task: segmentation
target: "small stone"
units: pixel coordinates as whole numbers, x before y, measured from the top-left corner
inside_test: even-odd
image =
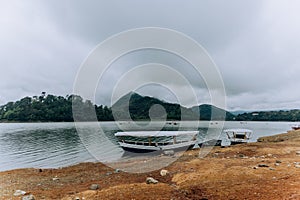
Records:
[[[212,156],[215,158],[217,158],[219,154],[218,153],[214,153]]]
[[[300,165],[295,165],[295,168],[300,168]]]
[[[265,158],[265,156],[260,156],[260,158]]]
[[[257,169],[256,165],[255,167],[254,165],[253,169]]]
[[[282,161],[278,160],[274,161],[277,163],[282,163]]]
[[[275,168],[271,168],[270,166],[269,170],[275,170]]]
[[[296,155],[300,156],[300,151],[296,151]]]
[[[146,182],[148,184],[154,184],[158,183],[158,181],[151,177],[147,177]]]
[[[58,181],[60,179],[56,177],[55,177],[51,179],[54,181]]]
[[[169,174],[168,170],[164,170],[164,169],[160,171],[160,175],[163,176],[167,176],[165,175]]]
[[[80,200],[80,198],[79,197],[75,197],[75,200]]]
[[[115,173],[118,173],[122,171],[119,169],[115,169]]]
[[[23,197],[22,196],[22,200],[35,200],[35,197],[31,194]]]
[[[163,154],[169,156],[173,156],[175,154],[174,150],[167,150],[163,152]]]
[[[24,191],[20,190],[16,190],[14,194],[12,195],[17,196],[25,195],[27,193]]]
[[[244,156],[246,155],[242,154],[237,155],[241,158],[246,157]]]
[[[272,157],[272,154],[267,154],[268,157]]]
[[[91,190],[95,190],[99,189],[99,185],[97,184],[93,184],[88,188]]]
[[[258,164],[258,167],[270,167],[268,165],[264,164]]]
[[[281,165],[278,163],[273,164],[276,166],[277,166]]]

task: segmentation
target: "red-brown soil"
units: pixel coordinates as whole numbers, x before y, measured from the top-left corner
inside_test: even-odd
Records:
[[[300,199],[300,162],[300,157],[297,153],[300,149],[300,130],[275,136],[262,138],[257,143],[242,144],[224,148],[216,147],[204,158],[199,158],[199,150],[187,151],[173,163],[163,169],[170,171],[168,175],[160,176],[160,170],[144,173],[135,173],[117,172],[113,169],[101,163],[84,163],[59,169],[22,169],[0,172],[0,199],[21,199],[22,196],[14,197],[14,192],[18,189],[34,195],[35,199],[107,199],[212,199],[267,199]],[[134,162],[118,163],[119,166],[137,165],[138,162],[146,162],[142,159]],[[156,184],[146,184],[146,177],[152,177],[160,182]],[[162,162],[168,156],[155,157],[153,162]],[[90,185],[96,183],[101,187],[97,190],[89,190]],[[259,164],[264,164],[269,167],[258,167]]]

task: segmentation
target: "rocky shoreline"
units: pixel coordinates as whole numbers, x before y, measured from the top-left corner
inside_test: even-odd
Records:
[[[57,169],[22,169],[0,172],[0,199],[23,199],[27,200],[38,199],[110,199],[231,199],[300,199],[300,130],[277,135],[260,138],[257,143],[242,144],[224,148],[216,147],[204,158],[199,158],[199,150],[191,150],[186,152],[175,161],[159,170],[141,173],[127,173],[120,169],[108,167],[102,163],[82,163],[73,166]],[[144,159],[116,164],[122,168],[137,166],[142,163],[162,163],[168,156],[158,156],[149,161]]]

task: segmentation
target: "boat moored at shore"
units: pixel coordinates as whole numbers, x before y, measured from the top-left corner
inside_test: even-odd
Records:
[[[248,129],[227,129],[223,131],[225,132],[227,136],[230,141],[231,145],[243,143],[245,143],[249,142],[250,138],[252,137],[253,131]]]
[[[294,130],[299,130],[300,129],[300,125],[299,124],[297,125],[293,125],[291,128]]]
[[[183,151],[192,148],[196,143],[196,137],[199,131],[131,131],[129,132],[119,132],[115,133],[116,138],[117,137],[119,145],[126,151],[130,152],[139,153],[157,152],[170,150],[179,151]]]

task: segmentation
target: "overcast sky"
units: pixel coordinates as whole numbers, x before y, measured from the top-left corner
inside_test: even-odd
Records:
[[[83,61],[96,46],[110,36],[129,29],[144,27],[159,27],[173,29],[189,36],[194,39],[204,47],[217,65],[224,81],[226,93],[227,109],[232,110],[260,110],[300,108],[300,22],[300,0],[271,0],[267,1],[259,0],[203,0],[199,1],[153,0],[149,1],[131,0],[115,1],[55,0],[42,1],[2,0],[0,10],[0,105],[19,99],[25,96],[39,95],[43,91],[57,95],[66,95],[72,93],[76,75]],[[175,56],[153,50],[146,50],[126,55],[112,65],[96,96],[96,103],[110,105],[111,91],[120,77],[133,66],[153,62],[166,64],[176,68],[181,68],[187,78],[195,79],[189,65]],[[164,89],[150,86],[140,90],[141,93],[172,101],[175,97]],[[197,95],[200,103],[210,103],[210,97],[200,77],[199,82],[192,80],[192,84],[198,85]],[[186,106],[192,106],[186,101]],[[154,73],[147,76],[155,76]]]

